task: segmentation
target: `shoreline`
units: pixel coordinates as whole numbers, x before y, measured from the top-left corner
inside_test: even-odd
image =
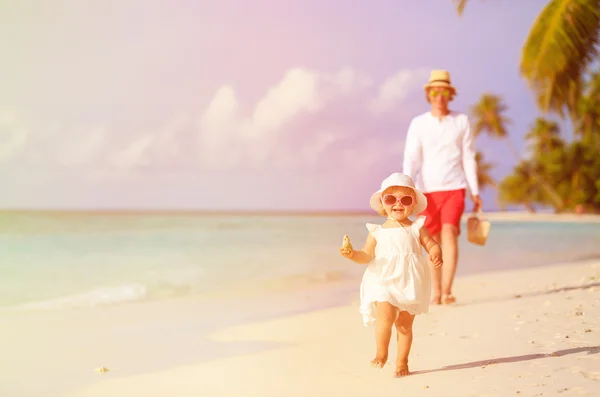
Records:
[[[230,301],[239,300],[263,300],[270,296],[278,296],[283,297],[315,293],[324,295],[328,293],[333,294],[359,287],[363,273],[358,266],[355,274],[339,272],[308,273],[256,280],[251,283],[241,280],[228,284],[226,288],[219,286],[202,291],[163,296],[147,296],[140,299],[87,305],[83,304],[61,305],[61,303],[68,302],[70,298],[86,297],[86,291],[42,300],[23,302],[19,304],[0,306],[0,314],[19,313],[73,312],[134,305],[134,306],[164,302],[171,302],[175,304],[180,301],[192,300],[199,302],[209,302],[219,299]],[[559,262],[530,265],[518,268],[508,267],[504,269],[490,268],[478,268],[462,273],[460,267],[455,279],[466,279],[483,275],[492,275],[500,273],[557,266],[561,266],[564,261]],[[571,259],[567,262],[574,267],[592,261],[600,261],[600,253],[594,255]],[[313,310],[321,309],[312,305]],[[323,305],[322,309],[330,306]]]
[[[336,307],[239,325],[217,330],[208,337],[237,351],[230,356],[184,365],[175,365],[163,370],[133,374],[126,368],[98,377],[87,386],[67,393],[64,397],[85,397],[145,395],[149,397],[169,395],[186,396],[208,395],[213,396],[243,395],[248,396],[293,396],[341,394],[355,396],[401,392],[405,395],[440,395],[452,390],[451,396],[555,395],[558,391],[591,395],[600,390],[598,366],[600,360],[600,261],[590,261],[579,265],[567,264],[457,278],[456,293],[459,303],[449,306],[435,306],[416,320],[411,366],[414,375],[400,379],[393,378],[394,341],[391,346],[390,362],[381,370],[370,368],[368,362],[373,354],[372,327],[362,327],[356,301]],[[255,346],[250,350],[242,348],[243,344]],[[225,382],[233,375],[236,382]]]
[[[310,389],[303,392],[321,395],[318,387],[341,387],[345,394],[352,396],[370,395],[365,385],[375,386],[383,379],[388,388],[404,388],[404,380],[394,386],[389,365],[384,371],[375,372],[365,364],[372,353],[372,328],[363,328],[358,310],[358,287],[355,281],[347,281],[345,293],[331,297],[328,283],[309,292],[294,290],[287,301],[276,300],[291,291],[277,292],[262,300],[264,304],[279,302],[287,305],[283,311],[275,308],[256,319],[252,306],[240,307],[236,297],[223,297],[218,306],[190,297],[85,310],[0,315],[6,357],[19,357],[18,361],[0,363],[0,394],[39,397],[63,395],[73,397],[145,395],[149,397],[171,395],[175,389],[178,396],[236,394],[270,396],[289,395],[287,387],[304,385]],[[600,259],[581,262],[474,274],[457,277],[455,291],[459,302],[454,306],[433,307],[415,323],[415,371],[430,371],[433,375],[422,374],[433,389],[437,381],[431,369],[459,363],[506,356],[505,350],[495,350],[498,341],[508,342],[505,332],[513,332],[514,312],[536,314],[558,308],[550,323],[546,323],[529,338],[540,339],[536,332],[560,332],[573,321],[600,317]],[[450,354],[437,358],[426,352],[429,344],[441,346],[450,334],[453,342],[468,350],[467,339],[476,342],[469,354],[457,358]],[[591,337],[600,345],[600,323],[589,324],[595,332],[582,335],[569,328],[572,337],[565,342],[576,342]],[[282,376],[273,390],[266,386],[262,370]],[[567,312],[574,313],[580,305],[593,304],[583,317],[569,317],[568,322],[561,322]],[[241,375],[245,389],[222,383],[228,374]],[[30,379],[32,374],[45,373],[46,385],[31,385]],[[248,314],[234,321],[226,315],[232,309]],[[93,369],[104,365],[113,371],[103,374],[94,373]],[[339,386],[339,379],[349,380],[349,386]],[[493,329],[479,330],[470,328],[486,325]],[[537,326],[533,318],[528,325]]]

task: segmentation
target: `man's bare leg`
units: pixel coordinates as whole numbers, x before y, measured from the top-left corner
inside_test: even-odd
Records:
[[[442,298],[442,303],[454,303],[455,299],[452,295],[452,291],[453,283],[457,268],[458,256],[458,230],[456,226],[449,224],[442,224],[441,243],[443,250],[442,282],[441,288]]]
[[[437,268],[428,260],[431,275],[432,283],[432,289],[431,304],[441,304],[442,290],[442,268]],[[432,237],[436,243],[441,245],[441,237],[440,233],[439,233],[432,236]],[[443,268],[445,265],[445,256],[443,256],[444,263]]]

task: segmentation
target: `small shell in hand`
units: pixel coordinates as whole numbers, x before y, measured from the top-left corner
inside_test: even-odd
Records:
[[[352,245],[351,245],[349,236],[344,234],[342,248],[346,251],[351,252],[353,249]]]

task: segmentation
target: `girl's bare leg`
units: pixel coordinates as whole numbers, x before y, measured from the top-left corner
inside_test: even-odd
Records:
[[[377,302],[376,324],[375,331],[377,351],[376,356],[371,362],[374,367],[381,368],[387,363],[389,345],[391,336],[392,328],[397,316],[397,308],[387,302]]]
[[[395,326],[397,331],[397,354],[396,369],[393,376],[397,377],[409,375],[408,360],[413,338],[412,328],[415,316],[405,311],[401,311],[398,316],[395,322]]]

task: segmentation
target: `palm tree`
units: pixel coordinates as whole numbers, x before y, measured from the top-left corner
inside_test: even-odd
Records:
[[[571,207],[575,207],[576,205],[585,203],[586,199],[585,195],[586,191],[584,186],[585,172],[585,166],[590,163],[590,162],[586,155],[585,146],[580,142],[575,142],[567,149],[566,156],[566,161],[569,165],[568,170],[570,175],[565,178],[568,182],[569,187],[568,192],[568,203]]]
[[[519,204],[524,205],[529,212],[535,212],[534,203],[542,201],[542,195],[533,172],[535,166],[526,161],[523,161],[515,167],[514,172],[503,180],[499,185],[500,201],[503,204]]]
[[[473,126],[473,132],[476,137],[484,133],[491,137],[496,138],[503,139],[518,160],[522,159],[516,147],[509,141],[506,125],[511,122],[505,114],[508,108],[501,96],[485,93],[476,104],[471,107],[471,117],[474,121]],[[562,200],[555,190],[534,170],[531,170],[533,177],[537,179],[549,195],[557,208],[562,208],[563,204]]]
[[[577,116],[575,122],[575,133],[581,137],[583,142],[596,147],[600,153],[600,70],[591,75],[583,95],[578,105],[577,112]]]
[[[549,0],[532,25],[522,50],[520,70],[537,97],[538,106],[545,112],[553,111],[564,117],[564,107],[572,114],[576,109],[576,105],[581,95],[581,88],[588,66],[597,59],[600,40],[600,0]],[[458,14],[462,15],[468,0],[454,0]]]
[[[510,121],[504,114],[508,108],[501,96],[485,93],[481,97],[478,103],[471,108],[471,112],[475,123],[473,127],[473,132],[475,136],[478,136],[484,132],[493,137],[503,139],[508,137],[506,126]]]
[[[565,197],[567,197],[567,203],[569,208],[574,208],[580,205],[596,211],[600,210],[600,160],[598,156],[598,152],[592,149],[585,143],[581,141],[576,141],[571,143],[568,147],[564,148],[564,163],[567,165],[563,169],[564,174],[561,181],[565,186]]]
[[[539,116],[535,121],[533,126],[525,138],[531,141],[536,156],[540,156],[548,153],[554,149],[564,146],[564,143],[560,136],[560,130],[558,124],[555,122],[547,120]]]
[[[467,2],[467,0],[453,0],[456,5],[457,12],[459,16],[462,16],[463,13]]]
[[[488,93],[484,93],[476,104],[470,108],[471,118],[474,122],[473,127],[473,133],[475,137],[485,134],[493,138],[503,139],[515,156],[519,158],[520,156],[517,150],[508,138],[507,126],[511,121],[505,114],[508,108],[504,101],[503,97]]]
[[[477,175],[478,185],[481,191],[488,187],[497,187],[496,181],[492,178],[491,173],[492,168],[493,170],[494,164],[485,162],[483,152],[477,151],[475,158],[477,165]]]
[[[538,104],[543,111],[554,111],[562,116],[564,107],[573,112],[580,97],[582,84],[588,67],[598,55],[598,47],[600,36],[600,0],[551,0],[537,17],[533,24],[522,50],[520,67],[521,73],[528,81],[531,87],[538,97]]]
[[[552,112],[564,119],[566,114],[571,120],[575,134],[581,139],[567,146],[559,137],[557,125],[538,119],[528,135],[529,140],[535,139],[534,150],[537,154],[532,162],[522,162],[512,175],[506,178],[500,186],[501,195],[510,195],[507,190],[516,189],[514,193],[523,192],[519,181],[524,176],[518,173],[525,170],[542,185],[547,196],[559,211],[576,203],[584,203],[589,208],[600,211],[600,111],[600,68],[592,75],[589,67],[600,62],[600,0],[548,0],[546,5],[533,23],[522,49],[520,68],[521,75],[527,80],[531,89],[536,94],[538,107],[544,112]],[[454,0],[459,17],[463,12],[468,0]],[[491,124],[481,130],[493,131],[496,136],[500,130]],[[538,203],[546,203],[547,199],[540,196]],[[548,185],[547,180],[553,181],[552,186]]]

